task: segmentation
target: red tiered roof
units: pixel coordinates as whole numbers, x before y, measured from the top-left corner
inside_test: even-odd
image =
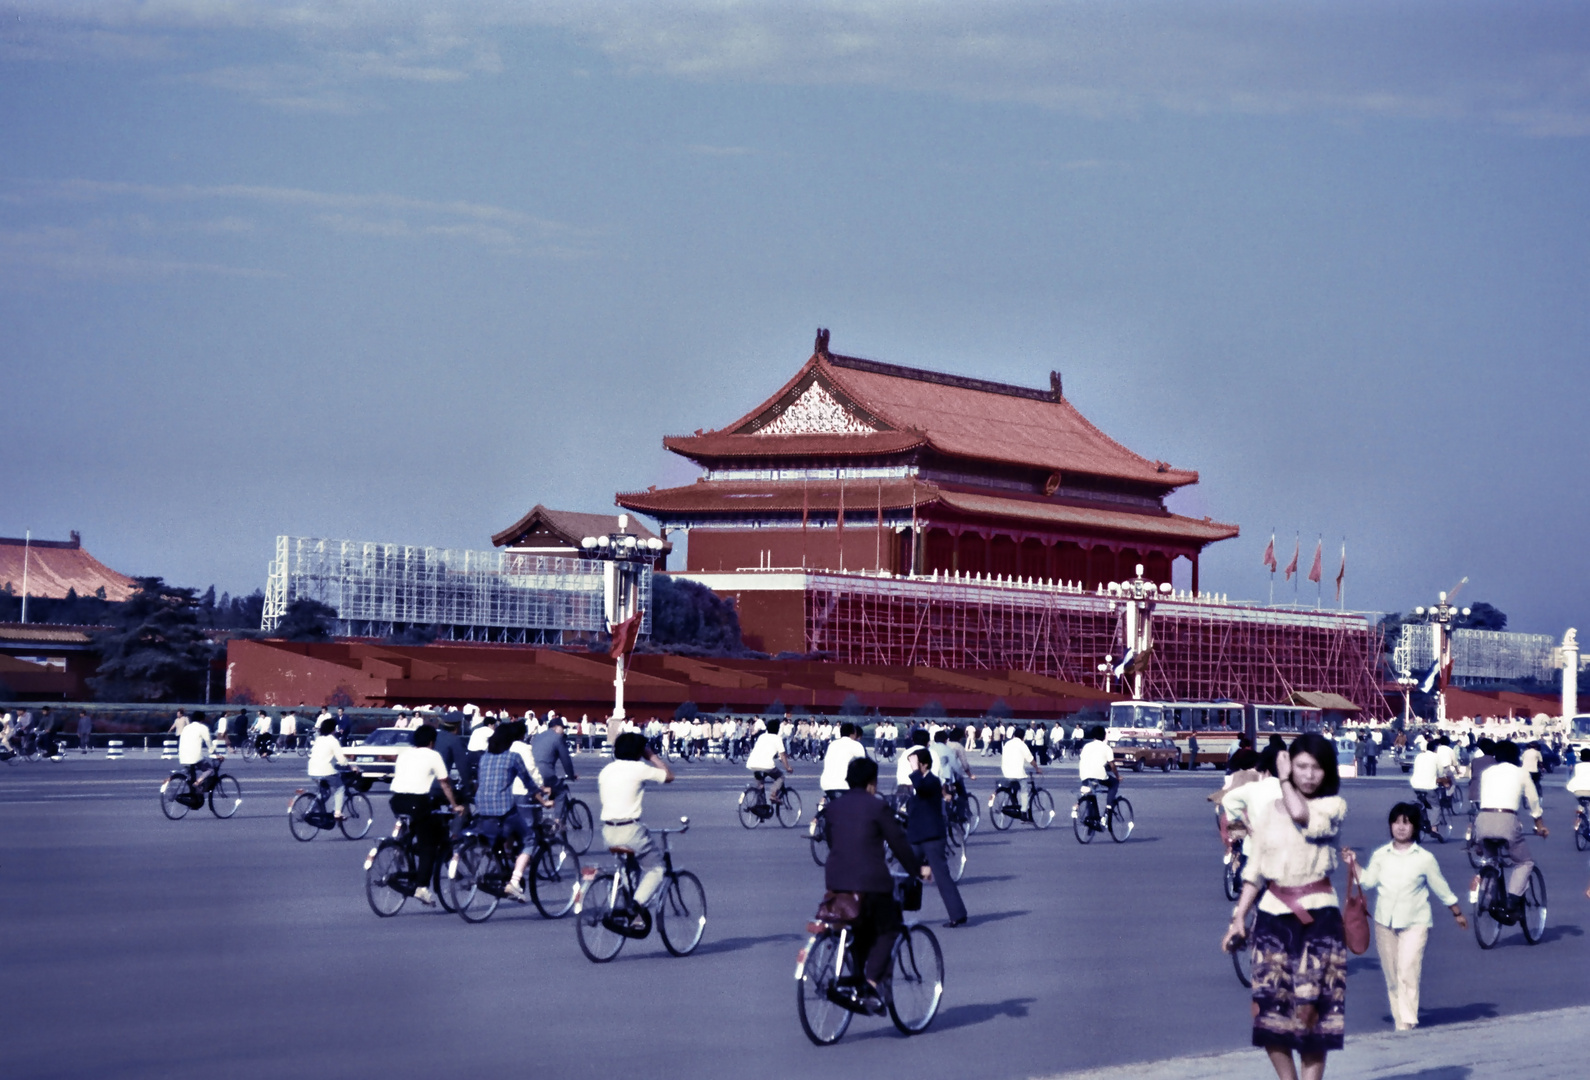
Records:
[[[63,598],[73,589],[78,596],[93,597],[101,587],[107,600],[124,601],[135,592],[134,580],[107,567],[82,548],[79,535],[73,532],[69,541],[27,541],[23,538],[0,538],[0,590],[9,585],[14,593],[20,596],[24,586],[24,560],[26,556],[26,586],[28,595],[36,597]]]

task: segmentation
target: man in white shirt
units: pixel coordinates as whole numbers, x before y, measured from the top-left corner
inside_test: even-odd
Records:
[[[650,920],[649,914],[641,914],[664,879],[664,864],[661,851],[652,841],[649,830],[643,823],[643,791],[645,783],[671,783],[675,778],[668,763],[650,750],[643,735],[630,731],[617,736],[613,745],[614,759],[597,775],[604,842],[611,848],[625,848],[634,852],[642,871],[628,917]]]
[[[466,810],[457,800],[444,759],[434,748],[437,728],[422,723],[414,732],[414,745],[396,755],[390,787],[391,794],[390,805],[395,816],[409,816],[418,858],[417,880],[426,883],[415,888],[414,898],[427,905],[434,905],[437,899],[429,887],[437,853],[446,836],[447,825],[438,821],[433,813],[432,785],[438,783],[455,815]]]
[[[328,712],[317,724],[318,733],[311,747],[307,771],[308,777],[317,782],[323,793],[329,789],[333,797],[334,817],[339,820],[343,819],[346,790],[343,774],[353,775],[353,768],[344,753],[340,742],[335,735],[335,721]]]
[[[1024,815],[1030,812],[1030,788],[1026,781],[1028,774],[1041,775],[1042,769],[1036,765],[1031,752],[1024,741],[1017,739],[1005,739],[1001,751],[1001,770],[1003,781],[1000,786],[1000,790],[1015,790],[1018,797],[1020,809]]]
[[[778,801],[783,790],[782,778],[786,773],[794,775],[783,738],[778,734],[781,721],[774,719],[766,721],[766,729],[757,738],[746,761],[746,768],[753,773],[758,784],[765,787],[765,781],[770,779],[775,782],[769,798],[774,804]]]
[[[1107,806],[1113,805],[1117,797],[1119,785],[1119,774],[1114,759],[1114,753],[1106,739],[1106,728],[1102,725],[1093,725],[1087,732],[1087,741],[1083,743],[1079,755],[1079,780],[1082,785],[1104,786],[1107,793]]]
[[[1520,754],[1516,743],[1505,741],[1497,744],[1494,751],[1495,761],[1486,768],[1480,777],[1479,792],[1479,810],[1475,822],[1475,838],[1482,841],[1494,839],[1507,841],[1512,865],[1509,870],[1507,886],[1510,899],[1515,907],[1521,906],[1523,893],[1534,865],[1518,814],[1520,804],[1525,805],[1534,822],[1534,832],[1543,837],[1549,836],[1535,785],[1526,771],[1519,766]]]
[[[865,749],[858,738],[860,731],[855,723],[846,721],[841,724],[839,737],[830,744],[825,754],[820,780],[820,787],[829,799],[836,798],[848,790],[846,775],[850,760],[866,756]]]
[[[184,724],[179,736],[178,757],[179,765],[186,767],[189,781],[197,794],[203,781],[208,779],[210,774],[209,761],[214,749],[210,730],[205,722],[203,712],[198,712]]]

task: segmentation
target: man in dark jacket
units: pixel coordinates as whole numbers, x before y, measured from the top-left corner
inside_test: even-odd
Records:
[[[547,728],[533,737],[530,743],[533,757],[545,784],[551,789],[554,800],[554,820],[562,821],[568,794],[568,782],[578,778],[567,743],[564,718],[554,713],[549,713]]]
[[[461,801],[468,802],[473,791],[473,770],[466,749],[466,744],[459,733],[462,717],[459,712],[449,711],[443,715],[434,746],[435,751],[440,754],[451,772],[457,775],[458,796]],[[433,789],[433,797],[440,794],[439,789]]]
[[[925,748],[913,751],[915,770],[911,777],[913,794],[908,804],[907,839],[918,858],[928,864],[949,918],[943,926],[950,928],[959,927],[967,921],[967,913],[956,883],[950,874],[946,849],[947,834],[944,811],[944,792],[940,781],[931,771],[931,755]]]
[[[849,790],[827,806],[830,850],[825,869],[827,889],[859,894],[859,915],[854,925],[855,955],[864,956],[863,972],[870,991],[869,1009],[880,1011],[883,1003],[876,986],[888,969],[891,952],[902,922],[900,906],[894,897],[894,883],[884,858],[885,842],[905,870],[931,882],[933,871],[918,858],[890,807],[877,796],[877,762],[864,757],[850,761],[846,777]]]

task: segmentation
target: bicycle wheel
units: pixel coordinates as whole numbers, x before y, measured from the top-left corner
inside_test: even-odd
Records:
[[[1234,902],[1239,898],[1242,885],[1242,868],[1240,854],[1234,852],[1229,854],[1223,866],[1223,889],[1226,899]]]
[[[1013,818],[1004,812],[1008,802],[999,802],[999,793],[997,792],[990,802],[990,821],[996,831],[1004,831],[1010,828]]]
[[[398,840],[388,839],[381,841],[372,852],[366,866],[365,889],[368,903],[377,916],[385,918],[396,915],[405,904],[409,892],[403,888],[411,871],[407,852]]]
[[[594,834],[593,816],[587,804],[577,799],[569,799],[564,816],[564,839],[575,853],[583,856],[588,852],[592,843]]]
[[[740,797],[738,804],[737,811],[740,823],[745,829],[755,829],[763,819],[754,811],[762,805],[763,799],[762,791],[754,786],[746,789]]]
[[[979,800],[974,797],[969,796],[965,801],[965,834],[968,838],[975,833],[981,823],[981,806]]]
[[[255,757],[256,749],[251,738],[243,744],[240,750],[240,753],[244,761],[250,761]]]
[[[787,787],[782,791],[780,800],[776,808],[777,817],[781,826],[787,828],[795,826],[799,821],[803,811],[801,799],[798,792],[791,788]]]
[[[1468,807],[1465,787],[1463,784],[1454,782],[1450,790],[1450,812],[1454,817],[1466,814]]]
[[[1472,868],[1479,871],[1484,865],[1484,857],[1483,846],[1474,836],[1474,821],[1472,817],[1465,833],[1466,856]]]
[[[1245,939],[1244,944],[1232,951],[1231,956],[1236,975],[1243,988],[1252,988],[1252,938],[1257,915],[1257,903],[1250,907],[1245,923]]]
[[[814,937],[803,951],[797,986],[798,1014],[803,1031],[813,1043],[820,1046],[833,1044],[845,1034],[853,1014],[831,998],[830,993],[840,979],[852,976],[853,966],[849,950],[839,957],[839,934],[827,929]]]
[[[498,861],[489,841],[482,837],[471,837],[464,842],[457,852],[451,872],[454,883],[453,897],[459,914],[466,922],[475,923],[483,922],[495,912],[500,901],[501,881],[493,880],[501,877]]]
[[[1583,851],[1590,849],[1590,819],[1580,821],[1574,832],[1574,838],[1576,850]]]
[[[1453,832],[1453,817],[1446,807],[1442,806],[1438,809],[1438,813],[1433,825],[1434,832],[1439,842],[1445,844]]]
[[[346,797],[344,803],[344,817],[338,824],[343,835],[350,840],[358,840],[367,835],[373,823],[373,808],[368,798],[361,793],[351,792]]]
[[[685,871],[676,874],[668,884],[657,907],[657,923],[660,936],[665,947],[670,954],[677,957],[686,956],[693,952],[702,938],[707,917],[707,905],[704,888],[693,873]]]
[[[946,857],[952,881],[959,882],[963,877],[967,861],[967,855],[964,843],[946,846]]]
[[[614,896],[614,873],[608,872],[592,880],[586,890],[575,919],[577,937],[581,950],[592,962],[603,963],[612,960],[624,945],[625,937],[608,927],[605,921],[616,907],[627,905],[627,894],[621,886]]]
[[[943,964],[941,951],[936,938],[928,928],[919,924],[908,927],[897,940],[893,954],[893,969],[888,991],[888,1008],[891,1019],[898,1030],[907,1035],[921,1033],[933,1022],[941,1002],[943,990]]]
[[[1031,816],[1031,823],[1039,830],[1047,829],[1055,816],[1054,802],[1052,796],[1047,789],[1039,788],[1033,792],[1030,804]]]
[[[1520,926],[1529,945],[1539,944],[1546,928],[1547,912],[1547,894],[1542,871],[1537,864],[1532,870],[1524,891],[1524,911]]]
[[[825,819],[820,815],[811,822],[809,837],[810,847],[813,860],[819,866],[825,866],[829,848]]]
[[[232,776],[222,773],[218,778],[208,797],[208,804],[211,811],[217,818],[228,819],[235,815],[240,805],[242,796],[239,782]]]
[[[1085,845],[1091,842],[1094,830],[1087,824],[1086,817],[1088,808],[1080,798],[1074,805],[1072,811],[1072,818],[1074,833],[1078,842]]]
[[[1480,948],[1488,950],[1495,946],[1500,936],[1502,927],[1491,912],[1496,893],[1501,887],[1499,878],[1493,874],[1482,874],[1480,883],[1472,914],[1475,935]]]
[[[1129,838],[1135,825],[1131,803],[1123,797],[1116,800],[1108,815],[1108,821],[1109,831],[1113,839],[1118,843],[1123,842]]]
[[[317,796],[310,792],[301,792],[293,799],[288,812],[290,832],[296,840],[307,842],[313,840],[320,830],[307,817],[316,810]]]
[[[573,908],[577,894],[581,866],[578,854],[562,839],[551,839],[538,849],[532,859],[529,875],[529,886],[532,902],[543,917],[551,919],[561,918]]]
[[[190,786],[185,775],[174,772],[160,788],[160,800],[162,811],[169,820],[179,820],[187,815],[191,807],[187,800],[190,793]]]

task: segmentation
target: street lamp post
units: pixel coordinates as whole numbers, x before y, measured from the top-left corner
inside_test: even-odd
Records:
[[[1435,689],[1437,696],[1437,723],[1443,723],[1446,719],[1446,709],[1444,693],[1446,674],[1451,662],[1451,635],[1455,622],[1460,618],[1466,618],[1472,613],[1470,608],[1459,609],[1455,604],[1450,603],[1447,592],[1439,592],[1437,605],[1427,608],[1421,606],[1414,609],[1416,616],[1428,617],[1434,627],[1436,654]]]
[[[642,585],[647,567],[653,565],[663,546],[662,541],[654,537],[644,540],[627,533],[628,515],[619,515],[618,531],[602,536],[584,537],[580,544],[582,557],[603,561],[604,574],[604,614],[610,635],[624,623],[642,614]],[[626,719],[624,696],[626,654],[620,643],[615,642],[615,701],[612,720]]]
[[[1125,653],[1113,672],[1116,677],[1124,679],[1128,674],[1132,674],[1131,691],[1134,700],[1142,700],[1144,681],[1140,663],[1152,648],[1151,613],[1159,596],[1168,596],[1172,590],[1170,583],[1156,584],[1145,578],[1143,563],[1135,566],[1136,577],[1129,581],[1109,584],[1106,589],[1112,597],[1117,597],[1124,606]]]

